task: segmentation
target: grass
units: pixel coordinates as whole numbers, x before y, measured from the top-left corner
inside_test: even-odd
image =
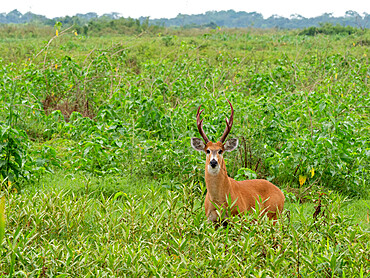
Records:
[[[71,34],[54,39],[47,50],[38,55],[56,31],[45,28],[40,35],[27,39],[28,29],[10,38],[0,29],[0,103],[6,108],[0,110],[1,140],[9,145],[1,148],[0,158],[9,157],[8,163],[21,175],[6,189],[7,178],[15,178],[6,171],[0,195],[6,195],[6,225],[4,238],[0,245],[0,277],[194,277],[370,277],[370,247],[369,200],[351,199],[342,196],[368,197],[368,104],[368,47],[359,41],[367,41],[368,31],[358,36],[298,36],[296,31],[271,30],[264,32],[250,29],[234,30],[170,31],[158,35],[86,37]],[[236,110],[233,133],[242,143],[238,150],[227,157],[228,172],[232,177],[244,168],[272,181],[286,192],[287,201],[281,220],[275,225],[264,219],[253,220],[254,215],[233,219],[228,227],[217,229],[206,220],[204,213],[203,156],[190,152],[190,138],[197,134],[194,115],[197,107],[202,104],[205,109],[205,128],[215,137],[224,130],[224,116],[230,113],[225,98],[231,99]],[[296,200],[304,191],[306,196],[303,203]],[[82,113],[68,114],[72,106]],[[45,173],[56,168],[61,169],[51,176]],[[26,131],[29,140],[19,134]],[[301,175],[307,182],[300,183]]]
[[[322,199],[322,213],[315,221],[312,216],[315,210],[313,202],[303,203],[287,203],[281,221],[275,226],[264,218],[252,223],[249,215],[245,222],[237,218],[226,228],[215,229],[204,217],[202,188],[193,184],[183,185],[180,189],[169,190],[164,187],[165,182],[132,180],[121,178],[91,179],[88,189],[83,177],[66,176],[61,172],[51,177],[47,177],[36,184],[28,186],[19,194],[10,193],[7,197],[6,209],[7,221],[5,240],[2,246],[0,272],[3,276],[16,277],[123,277],[151,276],[162,277],[216,276],[239,277],[291,277],[299,275],[321,277],[367,277],[370,273],[369,262],[370,226],[366,217],[365,201],[370,206],[369,200],[348,201],[336,194],[330,193]]]
[[[230,30],[226,29],[221,31],[211,30],[197,30],[185,31],[167,30],[165,34],[159,33],[155,36],[144,36],[140,38],[135,36],[108,34],[101,36],[93,36],[86,37],[82,35],[75,36],[72,31],[63,36],[53,40],[48,49],[47,59],[56,60],[67,56],[71,57],[76,61],[83,61],[93,53],[99,50],[118,49],[128,54],[130,58],[139,59],[140,64],[148,60],[163,59],[177,59],[181,43],[190,44],[200,58],[204,54],[211,58],[215,57],[221,53],[228,57],[247,58],[260,64],[265,60],[275,59],[277,55],[284,53],[287,57],[293,56],[295,60],[299,61],[308,55],[329,55],[333,53],[350,53],[360,56],[366,53],[367,46],[361,44],[362,40],[368,40],[368,32],[361,37],[356,35],[344,36],[334,36],[329,39],[324,36],[310,37],[298,35],[298,31],[289,31],[246,29],[240,29]],[[43,62],[45,52],[36,58],[35,54],[39,52],[55,34],[55,30],[40,31],[40,35],[30,38],[25,36],[9,37],[8,33],[0,29],[0,50],[4,62],[24,65],[29,58],[34,62]],[[324,49],[322,53],[315,50]]]

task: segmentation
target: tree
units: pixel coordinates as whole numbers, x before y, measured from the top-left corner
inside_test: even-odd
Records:
[[[21,13],[16,9],[12,11],[7,14],[6,17],[7,23],[22,23],[24,22],[21,22],[22,14],[23,13]]]

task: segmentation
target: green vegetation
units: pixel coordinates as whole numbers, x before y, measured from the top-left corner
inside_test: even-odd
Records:
[[[215,230],[213,226],[206,221],[200,199],[202,190],[192,183],[174,190],[159,189],[156,181],[147,181],[145,185],[124,179],[95,179],[91,181],[92,191],[86,191],[85,177],[67,178],[58,176],[43,180],[44,187],[36,186],[28,187],[23,194],[7,196],[7,232],[0,262],[0,269],[5,276],[22,277],[56,276],[63,277],[119,277],[126,276],[187,277],[191,276],[222,277],[289,277],[296,276],[333,277],[366,277],[370,276],[368,258],[370,245],[369,224],[357,226],[359,214],[350,208],[357,204],[363,208],[365,204],[358,202],[346,202],[336,194],[324,195],[321,200],[322,211],[316,219],[311,216],[315,208],[310,204],[288,203],[281,222],[274,226],[265,219],[252,222],[249,216],[244,222],[237,218],[229,228]],[[119,191],[114,195],[104,191],[111,187]],[[138,189],[139,194],[122,192],[132,191],[131,185]]]
[[[320,27],[310,27],[302,30],[300,33],[302,35],[314,36],[318,34],[334,35],[338,34],[345,35],[349,35],[354,34],[360,32],[361,34],[361,30],[357,28],[349,26],[343,26],[339,25],[333,26],[333,25],[329,23],[324,23],[326,24],[320,24]]]
[[[365,29],[349,35],[339,32],[329,35],[306,36],[297,31],[245,29],[237,30],[171,30],[162,28],[138,35],[119,35],[101,31],[99,37],[81,35],[77,29],[54,27],[16,26],[10,37],[6,27],[0,28],[0,161],[1,195],[6,197],[0,201],[0,245],[0,274],[11,277],[28,276],[204,276],[291,277],[295,275],[322,277],[366,277],[370,275],[369,258],[369,214],[370,108],[368,52],[369,31]],[[226,228],[216,229],[205,220],[202,204],[204,196],[204,156],[191,150],[190,138],[198,135],[194,118],[199,104],[204,107],[204,128],[213,140],[223,133],[225,116],[230,114],[226,98],[232,102],[235,111],[232,135],[240,139],[239,149],[227,155],[228,174],[238,179],[250,177],[267,178],[284,190],[287,201],[280,223],[273,225],[265,219],[256,221],[236,219]]]

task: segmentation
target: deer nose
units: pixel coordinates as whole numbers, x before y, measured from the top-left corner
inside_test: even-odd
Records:
[[[210,162],[210,166],[213,168],[215,168],[217,165],[218,164],[216,160],[214,159],[213,158]]]

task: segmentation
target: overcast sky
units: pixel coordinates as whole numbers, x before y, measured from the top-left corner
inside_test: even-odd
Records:
[[[282,0],[188,0],[105,0],[101,1],[97,0],[61,0],[57,1],[49,0],[0,0],[0,13],[7,12],[17,9],[23,13],[30,11],[36,14],[44,15],[50,18],[68,15],[72,16],[78,13],[96,12],[99,16],[105,13],[117,12],[123,16],[137,18],[141,16],[149,16],[151,19],[164,17],[169,18],[176,17],[179,13],[186,14],[196,14],[203,13],[207,11],[216,11],[232,9],[236,11],[259,12],[266,18],[274,14],[282,16],[288,17],[292,14],[299,14],[305,17],[312,17],[331,12],[336,16],[340,16],[344,15],[345,11],[353,10],[361,14],[364,12],[370,13],[370,0],[364,0]]]

